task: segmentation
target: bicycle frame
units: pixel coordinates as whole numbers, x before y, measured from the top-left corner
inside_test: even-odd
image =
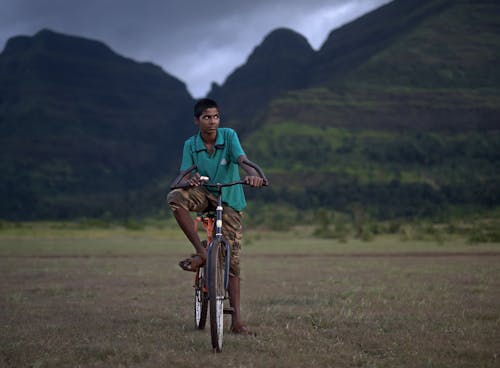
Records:
[[[207,265],[209,269],[208,263],[211,258],[210,256],[214,242],[215,241],[219,242],[224,245],[225,255],[224,253],[225,258],[224,267],[225,265],[224,274],[224,287],[226,291],[228,288],[229,282],[230,254],[231,250],[229,245],[224,238],[222,233],[223,217],[222,194],[222,189],[224,186],[228,186],[228,184],[210,184],[206,183],[205,186],[216,186],[218,194],[217,199],[216,215],[215,224],[215,238],[210,241],[207,248]],[[207,277],[207,283],[210,284],[211,280]],[[210,234],[213,235],[213,232]]]
[[[200,222],[205,230],[207,238],[207,243],[210,243],[213,239],[213,234],[214,226],[215,222],[213,218],[200,213],[195,217],[194,221],[194,225],[195,231],[198,231],[198,229]]]

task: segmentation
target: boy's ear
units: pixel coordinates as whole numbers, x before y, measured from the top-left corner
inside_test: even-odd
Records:
[[[199,118],[195,117],[194,119],[194,123],[195,125],[199,125]]]

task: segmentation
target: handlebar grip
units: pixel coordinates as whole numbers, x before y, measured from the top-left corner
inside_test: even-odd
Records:
[[[245,157],[241,162],[251,167],[256,170],[258,174],[263,180],[263,184],[264,186],[268,186],[269,185],[269,181],[267,177],[265,175],[262,169],[255,163],[249,160]]]

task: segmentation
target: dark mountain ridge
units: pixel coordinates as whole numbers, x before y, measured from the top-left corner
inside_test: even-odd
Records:
[[[48,29],[41,29],[34,37],[26,36],[16,36],[9,39],[3,51],[3,56],[7,57],[12,56],[20,56],[28,53],[47,52],[64,53],[67,55],[76,55],[80,58],[88,59],[92,60],[97,58],[101,60],[109,60],[113,61],[126,59],[113,52],[111,48],[101,42],[80,37],[76,37],[54,32]]]
[[[272,99],[289,90],[305,88],[307,80],[307,69],[314,52],[305,37],[289,29],[280,28],[275,30],[265,37],[262,43],[254,49],[244,65],[238,68],[229,75],[223,86],[214,85],[207,96],[222,102],[225,121],[238,128],[243,135],[255,129],[248,116],[259,116],[259,110],[263,109]]]
[[[348,73],[365,63],[373,56],[419,25],[427,18],[438,15],[454,2],[447,0],[433,1],[411,0],[403,0],[387,4],[331,32],[315,57],[313,64],[313,72],[311,76],[309,85],[325,85],[333,87],[345,77],[345,73]]]
[[[333,31],[319,50],[302,54],[299,71],[294,76],[290,74],[283,79],[294,79],[298,76],[296,86],[278,90],[265,102],[255,106],[255,115],[245,114],[247,120],[243,123],[233,116],[247,107],[249,101],[237,98],[239,91],[244,89],[246,94],[257,96],[267,93],[270,83],[252,84],[274,68],[269,65],[253,69],[251,74],[244,74],[247,64],[234,71],[225,83],[209,96],[221,97],[235,127],[245,130],[245,125],[256,129],[263,124],[289,120],[324,126],[334,126],[358,129],[424,130],[453,131],[482,129],[497,130],[500,113],[499,94],[500,72],[496,65],[500,59],[498,32],[500,5],[492,1],[398,0],[387,4]],[[277,46],[266,39],[261,43],[270,49]],[[249,58],[256,65],[256,55],[252,54]]]
[[[2,179],[0,186],[2,197],[2,216],[14,217],[41,216],[56,213],[61,216],[87,213],[92,206],[94,215],[107,210],[105,202],[130,190],[137,190],[175,170],[172,157],[178,157],[185,137],[194,131],[194,126],[185,119],[191,115],[193,100],[183,83],[151,63],[138,63],[117,54],[102,43],[44,30],[31,37],[16,37],[10,40],[0,58],[0,127],[2,134],[0,141]]]

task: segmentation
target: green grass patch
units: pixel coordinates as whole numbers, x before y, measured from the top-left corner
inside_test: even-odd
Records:
[[[385,223],[369,222],[362,225],[340,219],[333,224],[319,225],[288,226],[285,231],[276,231],[264,226],[245,229],[243,240],[244,253],[252,254],[343,254],[443,252],[482,252],[500,250],[500,242],[495,220],[472,223],[439,224],[427,223]],[[143,226],[139,229],[132,229],[122,226],[82,228],[56,223],[25,223],[1,229],[0,234],[0,256],[67,255],[91,256],[98,255],[159,255],[172,253],[183,255],[192,252],[192,248],[180,229],[170,225],[164,228]],[[204,236],[202,231],[199,236]]]

